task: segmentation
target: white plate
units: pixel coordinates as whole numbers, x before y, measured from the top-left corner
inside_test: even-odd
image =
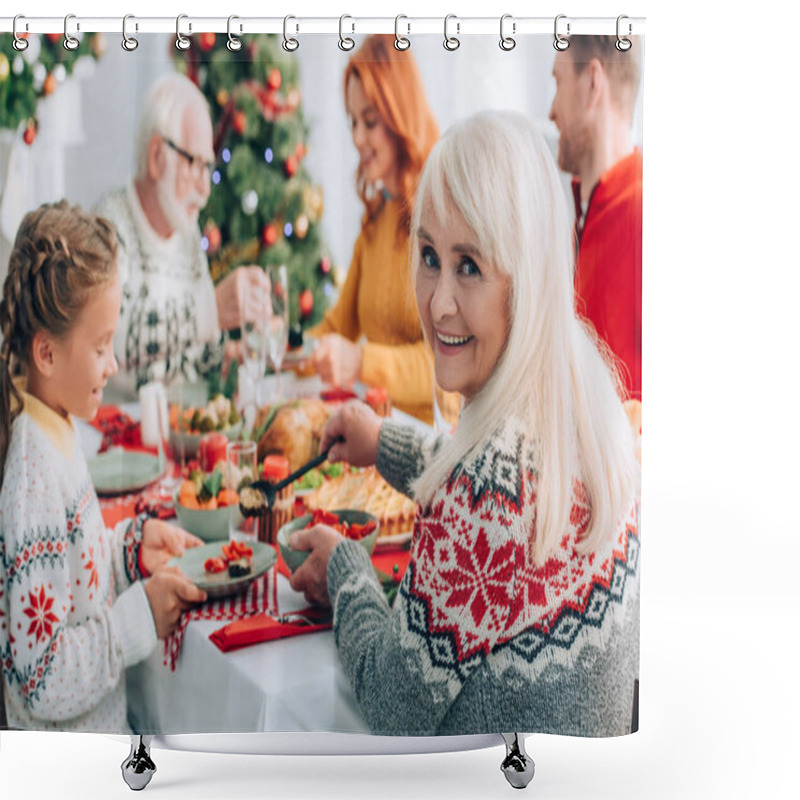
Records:
[[[96,493],[100,496],[111,496],[139,491],[159,479],[164,472],[157,456],[138,451],[132,451],[116,448],[89,459],[88,465]]]

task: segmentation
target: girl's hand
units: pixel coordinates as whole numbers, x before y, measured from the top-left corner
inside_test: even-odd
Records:
[[[299,568],[290,576],[290,586],[296,591],[303,592],[308,602],[323,606],[330,606],[327,579],[328,564],[333,550],[344,537],[331,527],[319,524],[309,529],[295,532],[290,538],[290,546],[296,550],[311,550],[310,554]]]
[[[312,357],[313,366],[324,382],[339,386],[348,386],[361,377],[362,347],[337,333],[330,333],[321,337]]]
[[[182,555],[185,549],[202,545],[203,541],[185,530],[158,519],[149,519],[144,524],[142,531],[141,560],[146,571],[152,575],[171,558]]]
[[[191,583],[177,567],[164,567],[148,579],[145,585],[145,591],[149,601],[158,638],[162,639],[171,634],[176,629],[183,611],[207,599],[206,593]]]
[[[360,401],[349,401],[324,425],[320,445],[320,453],[339,437],[344,440],[333,445],[327,459],[332,463],[343,460],[352,465],[361,467],[373,465],[376,460],[382,419],[375,414],[370,407]]]

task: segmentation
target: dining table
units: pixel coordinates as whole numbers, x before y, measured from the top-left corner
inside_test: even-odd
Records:
[[[128,669],[126,677],[130,726],[135,733],[149,734],[228,733],[321,731],[363,734],[369,732],[343,669],[330,626],[299,635],[257,643],[224,652],[214,641],[213,633],[233,621],[229,618],[193,618],[183,629],[177,657],[173,646],[171,659],[168,644],[162,641],[146,659]],[[263,614],[276,617],[308,607],[305,597],[290,587],[287,569],[280,558],[261,580],[265,581]],[[100,498],[101,511],[108,526],[136,513],[138,502],[159,495],[155,484],[135,491]],[[398,582],[408,563],[408,546],[378,546],[372,560],[385,578],[387,570]],[[76,422],[87,459],[98,453],[104,438],[97,425]],[[136,423],[140,409],[135,401],[104,408],[119,413]],[[394,410],[393,417],[418,425],[423,424]],[[167,461],[166,470],[177,475],[178,467]]]

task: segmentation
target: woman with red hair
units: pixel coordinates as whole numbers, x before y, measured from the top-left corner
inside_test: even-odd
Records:
[[[385,387],[394,406],[429,423],[433,422],[434,382],[431,352],[424,339],[416,308],[409,264],[409,227],[416,184],[427,157],[439,137],[438,125],[427,102],[419,70],[410,53],[395,50],[393,35],[377,35],[369,37],[351,57],[344,74],[344,96],[353,142],[360,156],[355,185],[366,209],[348,273],[337,304],[310,333],[321,338],[314,354],[314,366],[325,381],[343,386],[359,380],[369,385]],[[457,417],[458,397],[439,394],[438,402],[448,419]]]

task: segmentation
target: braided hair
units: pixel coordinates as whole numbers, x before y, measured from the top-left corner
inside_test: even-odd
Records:
[[[26,366],[35,333],[45,332],[58,339],[66,337],[79,317],[92,289],[108,282],[116,275],[117,238],[113,227],[107,220],[61,201],[43,205],[25,216],[19,228],[9,260],[8,271],[0,301],[0,334],[2,338],[0,349],[0,488],[3,480],[12,423],[22,410],[22,399],[12,380],[14,369]]]

